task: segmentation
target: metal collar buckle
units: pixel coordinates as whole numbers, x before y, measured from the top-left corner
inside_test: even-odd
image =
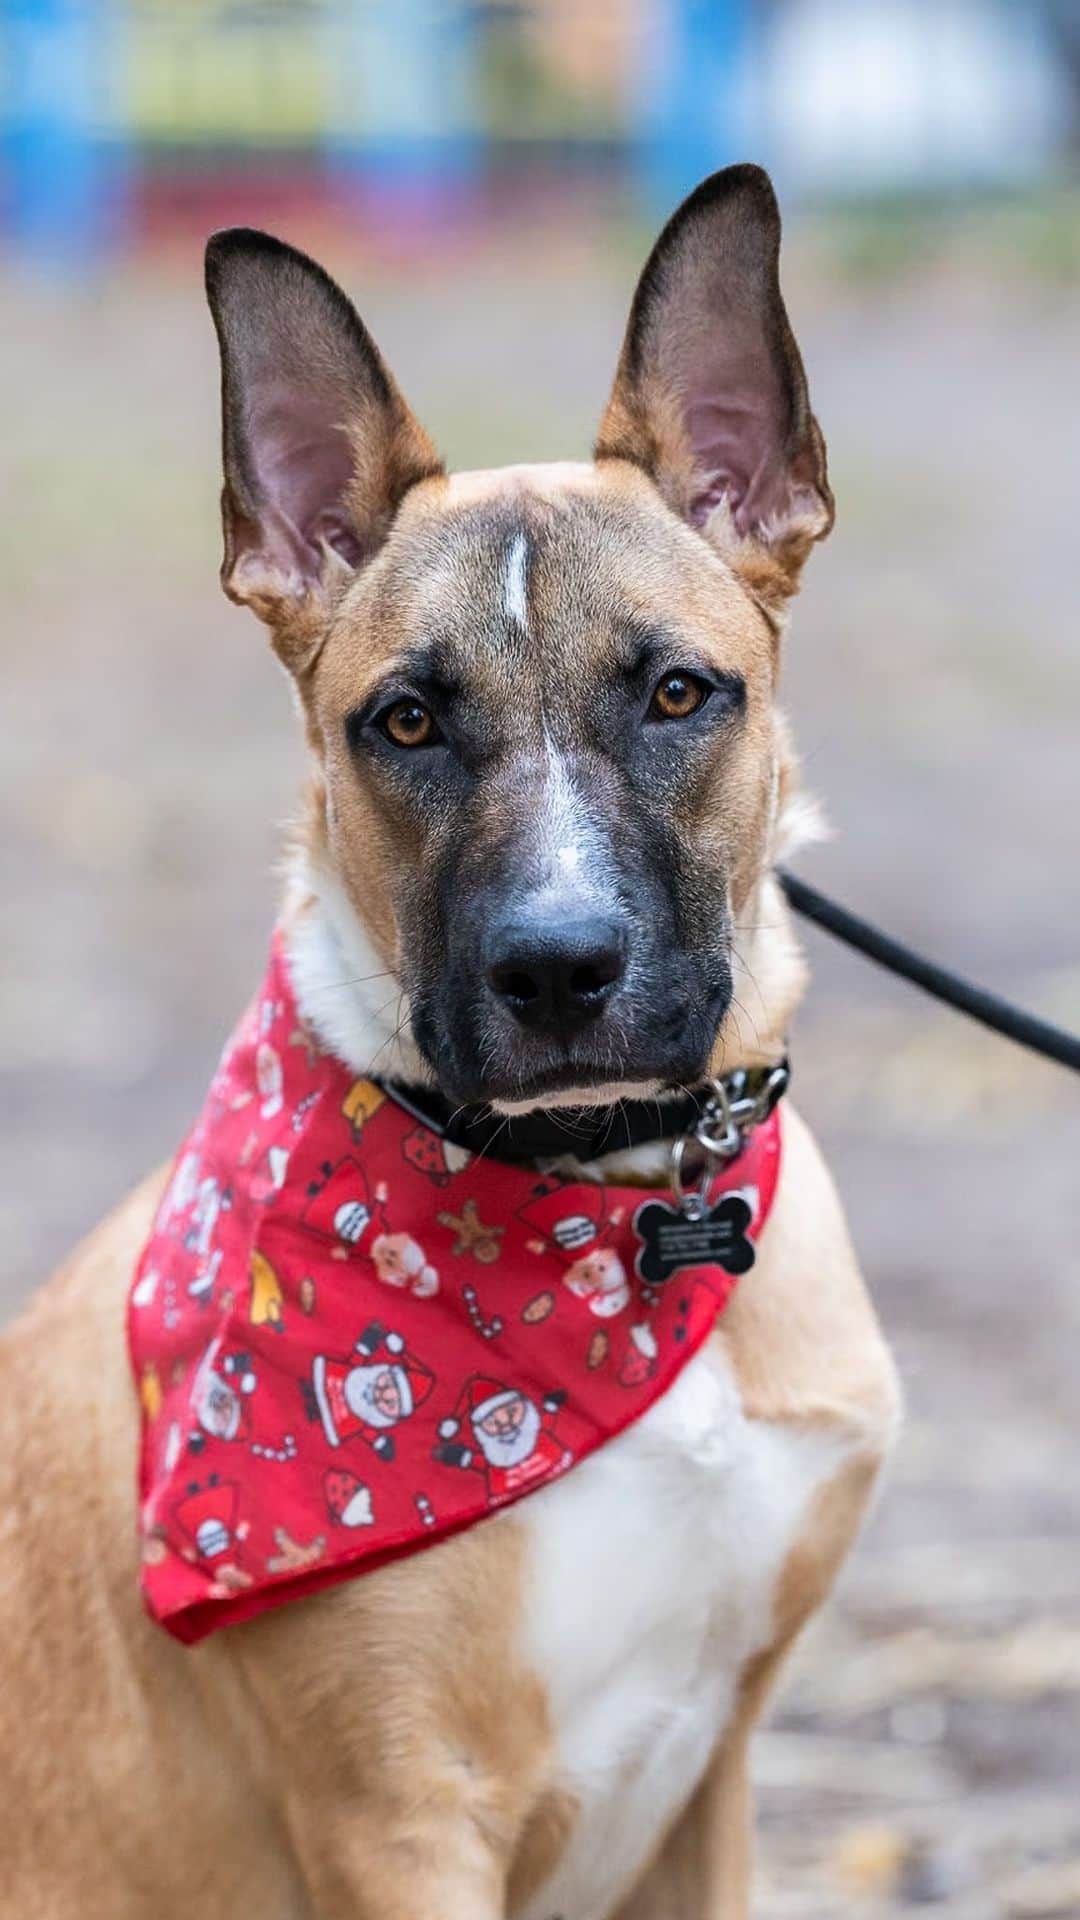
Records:
[[[709,1193],[718,1168],[737,1157],[743,1147],[746,1134],[769,1117],[788,1085],[790,1074],[786,1059],[772,1068],[752,1089],[746,1068],[710,1082],[710,1096],[692,1128],[672,1142],[670,1180],[673,1198],[683,1217],[691,1221],[701,1220],[707,1211]],[[696,1184],[688,1187],[683,1180],[683,1163],[687,1149],[693,1145],[703,1154],[703,1165]]]

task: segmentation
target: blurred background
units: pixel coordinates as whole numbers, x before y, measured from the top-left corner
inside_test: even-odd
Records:
[[[613,366],[635,275],[659,221],[704,172],[749,157],[772,168],[787,216],[785,286],[832,456],[838,529],[812,564],[789,646],[787,690],[811,787],[825,800],[837,837],[799,861],[805,875],[936,955],[1074,1027],[1080,1025],[1077,543],[1080,304],[1080,6],[1072,0],[387,0],[0,0],[0,541],[5,912],[0,1305],[11,1313],[78,1235],[182,1134],[260,963],[275,903],[275,857],[302,765],[287,694],[257,625],[219,596],[217,367],[200,285],[204,235],[221,223],[264,224],[318,255],[354,295],[414,404],[454,464],[585,454]],[[877,1515],[759,1747],[764,1920],[898,1915],[924,1905],[956,1920],[1080,1914],[1080,1247],[1076,1230],[1080,1111],[1074,1084],[813,937],[814,985],[793,1039],[799,1101],[824,1138],[910,1399],[908,1431]]]

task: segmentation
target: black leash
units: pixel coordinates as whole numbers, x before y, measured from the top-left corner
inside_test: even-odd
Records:
[[[873,961],[987,1027],[1068,1068],[1080,1073],[1080,1037],[1041,1019],[932,962],[833,901],[782,867],[775,869],[784,894],[794,910]]]

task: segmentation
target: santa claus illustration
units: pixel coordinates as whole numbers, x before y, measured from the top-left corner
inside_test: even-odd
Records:
[[[402,1336],[373,1322],[362,1332],[351,1355],[343,1358],[319,1355],[314,1359],[311,1385],[315,1417],[320,1417],[327,1440],[333,1448],[354,1437],[364,1438],[380,1458],[390,1462],[394,1457],[393,1429],[417,1410],[434,1388],[434,1375],[406,1346]]]
[[[199,1451],[207,1437],[227,1441],[248,1439],[250,1432],[250,1404],[257,1382],[248,1354],[237,1350],[227,1351],[211,1347],[198,1370],[192,1389],[191,1406],[199,1431],[191,1436],[189,1444],[192,1451]]]
[[[489,1500],[493,1505],[564,1469],[572,1458],[556,1432],[557,1415],[567,1396],[561,1391],[550,1394],[539,1405],[520,1390],[477,1374],[467,1380],[453,1417],[442,1420],[439,1427],[440,1442],[433,1457],[447,1465],[485,1474]]]
[[[386,1215],[387,1188],[380,1182],[372,1198],[364,1169],[352,1155],[335,1163],[324,1163],[319,1178],[310,1184],[303,1218],[309,1227],[336,1243],[338,1248],[369,1257],[382,1283],[405,1290],[420,1298],[429,1298],[438,1292],[439,1277],[418,1242],[409,1233],[393,1231]]]
[[[537,1194],[520,1212],[520,1218],[543,1238],[544,1243],[564,1265],[563,1283],[573,1295],[586,1301],[592,1313],[607,1319],[621,1312],[630,1299],[630,1288],[625,1268],[615,1248],[608,1244],[621,1217],[620,1210],[609,1214],[604,1189],[554,1186]]]
[[[377,1276],[384,1284],[408,1290],[417,1298],[429,1298],[438,1292],[439,1282],[437,1270],[429,1263],[419,1243],[406,1233],[378,1231],[372,1240],[370,1252]]]

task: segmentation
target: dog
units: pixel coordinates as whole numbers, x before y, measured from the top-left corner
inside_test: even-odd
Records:
[[[824,446],[778,283],[779,213],[766,175],[739,165],[706,179],[670,219],[642,272],[592,461],[447,474],[350,302],[321,267],[269,236],[236,229],[210,241],[206,281],[224,369],[224,592],[264,621],[302,717],[311,766],[281,921],[304,1036],[348,1074],[439,1090],[451,1107],[482,1103],[509,1118],[638,1100],[779,1060],[805,971],[772,870],[805,819],[794,756],[776,701],[782,634],[805,559],[834,520]],[[750,1736],[795,1636],[824,1599],[866,1513],[900,1417],[896,1374],[864,1289],[831,1180],[806,1125],[784,1105],[782,1177],[755,1262],[676,1382],[617,1438],[506,1510],[390,1563],[181,1647],[139,1606],[135,1508],[137,1405],[125,1348],[125,1301],[168,1177],[156,1171],[96,1230],[7,1335],[2,1352],[3,1913],[52,1920],[153,1920],[172,1912],[301,1920],[741,1920],[751,1903]],[[211,1430],[242,1442],[259,1370],[239,1353],[202,1378]],[[596,1154],[583,1179],[667,1187],[670,1138]],[[482,1383],[471,1395],[491,1434],[513,1444],[523,1407]],[[259,1275],[261,1335],[276,1338],[283,1296],[268,1269]],[[498,1229],[481,1241],[485,1298],[498,1300]],[[265,1111],[282,1104],[272,1064],[259,1063]],[[400,1411],[402,1372],[375,1383]],[[381,1096],[350,1096],[356,1127]],[[445,1198],[454,1232],[480,1230]],[[590,1315],[567,1287],[559,1310]]]

